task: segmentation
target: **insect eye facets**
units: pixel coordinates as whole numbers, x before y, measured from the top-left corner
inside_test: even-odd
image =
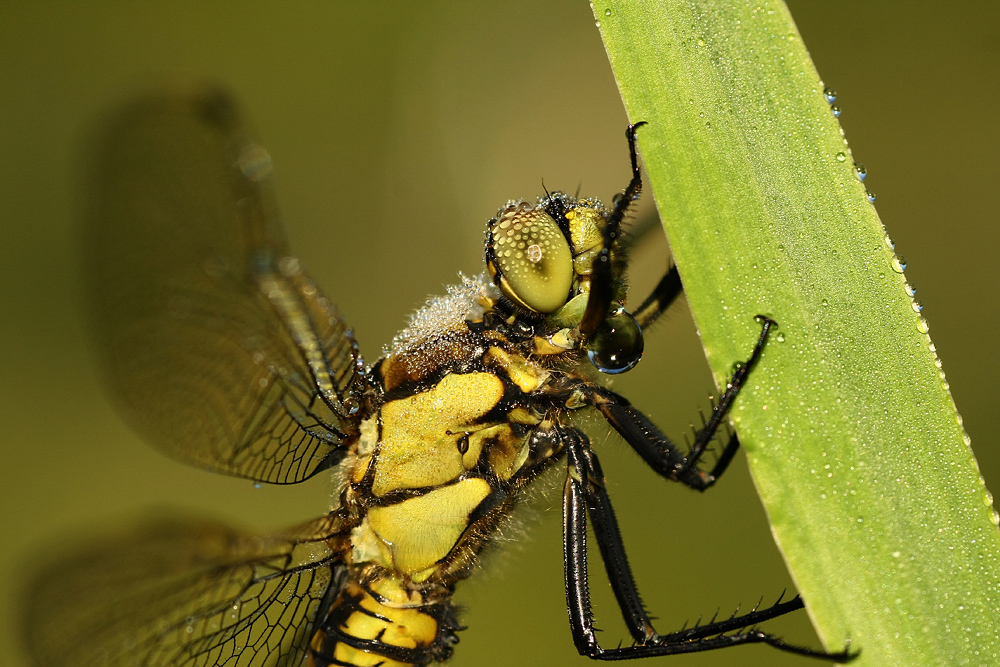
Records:
[[[618,374],[629,370],[637,364],[643,353],[644,343],[641,329],[633,317],[622,308],[614,315],[605,320],[587,340],[585,344],[588,358],[599,371],[608,374]]]
[[[508,298],[529,309],[541,313],[552,313],[566,303],[574,276],[572,255],[567,241],[555,220],[543,210],[519,204],[504,209],[490,230],[490,242],[495,263],[495,273],[500,275],[500,288]]]

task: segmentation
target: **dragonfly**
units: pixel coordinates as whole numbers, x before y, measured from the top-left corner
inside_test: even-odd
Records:
[[[131,667],[382,666],[424,665],[449,659],[462,628],[453,597],[457,584],[475,572],[478,558],[544,471],[564,465],[563,514],[566,600],[572,637],[578,653],[600,660],[643,658],[760,643],[805,656],[845,662],[856,655],[848,649],[833,653],[791,644],[757,626],[805,606],[799,597],[681,630],[661,634],[640,600],[596,451],[572,416],[594,410],[662,477],[701,491],[712,487],[738,451],[738,438],[732,434],[709,471],[699,465],[777,324],[760,315],[761,333],[685,452],[638,410],[596,378],[634,368],[643,353],[643,333],[683,292],[676,267],[669,270],[646,300],[631,312],[625,310],[627,261],[622,226],[643,185],[635,141],[640,122],[626,130],[632,177],[611,206],[559,192],[505,204],[486,225],[485,272],[428,301],[374,364],[365,364],[352,330],[287,247],[273,190],[271,155],[257,140],[231,95],[215,86],[196,87],[144,96],[117,113],[105,133],[85,248],[91,305],[106,381],[127,422],[155,447],[200,468],[270,484],[295,484],[325,472],[338,479],[335,507],[311,523],[269,535],[248,534],[211,521],[171,519],[96,540],[36,575],[23,616],[24,637],[34,664]],[[632,644],[608,647],[598,643],[588,586],[588,518]]]

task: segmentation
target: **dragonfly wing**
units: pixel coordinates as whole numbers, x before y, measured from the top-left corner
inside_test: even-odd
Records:
[[[42,569],[27,592],[23,626],[27,649],[38,667],[256,667],[299,664],[309,647],[311,625],[330,585],[339,587],[344,570],[335,548],[341,539],[337,515],[329,515],[290,532],[264,537],[245,535],[213,522],[162,521],[87,546],[75,556]]]
[[[232,99],[215,89],[147,97],[126,108],[109,123],[99,151],[86,229],[86,270],[102,366],[113,394],[126,420],[151,443],[180,459],[208,469],[270,483],[297,483],[341,460],[345,443],[357,430],[359,414],[357,397],[365,372],[351,331],[287,250],[271,185],[271,158],[245,125]]]

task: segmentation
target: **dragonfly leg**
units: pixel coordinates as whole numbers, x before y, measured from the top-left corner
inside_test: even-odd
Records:
[[[726,389],[714,407],[709,418],[698,432],[691,449],[685,454],[645,415],[631,405],[627,399],[607,389],[588,384],[583,388],[589,401],[653,470],[663,476],[702,491],[712,486],[726,469],[740,446],[736,435],[731,436],[713,469],[707,473],[698,469],[697,464],[722,424],[733,402],[743,387],[751,371],[760,358],[770,332],[778,324],[769,318],[757,316],[762,323],[762,330],[749,358],[739,366],[727,384]]]
[[[644,608],[630,568],[597,456],[583,433],[568,431],[565,438],[569,464],[564,490],[564,548],[566,597],[574,642],[580,654],[599,660],[619,660],[704,651],[750,643],[764,643],[787,652],[839,662],[846,662],[859,655],[846,647],[843,651],[831,653],[790,644],[776,636],[756,628],[756,624],[804,608],[800,597],[778,602],[768,608],[664,635],[657,632]],[[587,579],[587,517],[589,513],[602,558],[621,611],[636,645],[605,649],[597,641]]]
[[[666,312],[683,292],[683,288],[676,265],[670,268],[650,294],[632,314],[639,326],[644,331],[665,312]]]

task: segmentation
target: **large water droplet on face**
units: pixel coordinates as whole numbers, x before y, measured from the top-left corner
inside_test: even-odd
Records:
[[[644,343],[641,329],[631,314],[622,309],[606,319],[588,339],[585,344],[588,358],[599,371],[609,374],[618,374],[629,370],[637,364],[643,353]]]

